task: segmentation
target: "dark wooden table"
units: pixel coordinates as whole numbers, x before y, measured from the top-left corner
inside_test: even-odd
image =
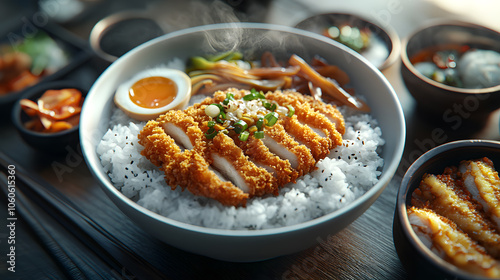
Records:
[[[408,130],[406,147],[400,166],[393,179],[377,201],[359,218],[348,227],[337,234],[329,236],[310,249],[291,255],[254,263],[233,263],[219,261],[185,252],[160,242],[143,231],[114,206],[91,175],[78,147],[69,148],[65,154],[53,155],[34,150],[23,143],[7,117],[0,120],[0,151],[7,163],[15,165],[18,170],[33,175],[43,188],[49,186],[63,195],[65,201],[76,207],[90,222],[77,215],[62,216],[49,207],[29,205],[30,193],[24,194],[28,202],[22,201],[23,194],[19,192],[15,231],[9,230],[8,202],[4,193],[0,193],[0,279],[62,279],[66,278],[95,279],[160,279],[402,279],[409,278],[398,258],[392,238],[392,226],[396,196],[400,181],[410,163],[425,151],[439,144],[432,140],[432,130],[443,129],[447,136],[446,141],[473,138],[500,140],[498,124],[499,112],[494,112],[484,124],[471,128],[451,128],[439,122],[431,121],[417,112],[416,106],[401,80],[398,63],[383,72],[394,87],[403,106]],[[310,14],[337,10],[350,11],[384,20],[395,26],[402,38],[420,22],[412,11],[414,3],[410,5],[397,1],[402,7],[397,14],[389,1],[353,1],[360,2],[337,7],[327,1],[318,1],[314,4],[304,5],[305,1],[276,0],[269,4],[265,13],[253,14],[246,19],[290,25]],[[92,26],[100,18],[112,12],[130,7],[109,0],[96,14],[78,22],[64,23],[65,27],[86,40]],[[65,78],[82,81],[90,86],[107,64],[99,59],[93,59],[87,64]],[[13,12],[1,11],[11,22],[31,13],[17,4],[10,3],[7,7]],[[15,234],[15,273],[7,271],[10,250],[9,237]],[[430,9],[429,3],[418,1],[424,18],[436,17],[435,11]],[[100,236],[95,247],[87,246],[93,242],[91,236]],[[133,8],[143,7],[132,0],[128,5]],[[160,1],[152,1],[157,5],[166,5]],[[81,221],[76,226],[70,221]],[[450,13],[443,15],[454,16]]]

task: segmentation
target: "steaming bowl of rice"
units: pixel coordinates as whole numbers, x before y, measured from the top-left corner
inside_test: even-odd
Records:
[[[173,32],[145,43],[124,55],[103,72],[89,92],[82,110],[80,125],[80,140],[83,154],[89,168],[113,203],[140,227],[163,242],[186,251],[220,260],[242,262],[259,261],[298,252],[314,245],[322,238],[335,234],[346,227],[366,211],[382,192],[396,171],[402,155],[405,141],[405,123],[400,103],[390,84],[380,72],[362,57],[345,46],[310,32],[282,26],[254,23],[234,23],[203,26]],[[142,186],[137,177],[130,180],[120,179],[153,167],[144,162],[140,154],[140,146],[134,140],[144,123],[132,123],[118,111],[113,101],[113,96],[118,86],[139,71],[160,65],[182,68],[189,57],[209,52],[235,50],[244,50],[248,56],[257,55],[270,50],[279,58],[296,53],[306,60],[318,55],[343,69],[350,77],[350,84],[372,109],[368,114],[358,114],[342,109],[348,126],[340,152],[317,164],[318,170],[299,178],[296,184],[284,186],[278,196],[250,200],[246,207],[225,207],[215,202],[194,198],[188,191],[172,190],[165,183],[161,172],[153,169],[149,174],[147,186]],[[349,157],[351,153],[364,157],[364,161],[356,162]],[[340,189],[340,193],[331,193],[327,196],[322,192],[328,189]],[[368,148],[360,145],[361,141],[372,143]],[[320,170],[330,170],[329,174],[324,176]],[[330,188],[322,182],[329,180]],[[337,185],[338,180],[349,182]],[[339,162],[336,157],[346,159]]]

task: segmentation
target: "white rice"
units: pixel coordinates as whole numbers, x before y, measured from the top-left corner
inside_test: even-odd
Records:
[[[181,191],[180,187],[173,191],[164,180],[162,172],[139,153],[143,148],[138,142],[138,135],[145,123],[135,123],[117,108],[113,114],[109,129],[97,147],[97,151],[102,163],[112,182],[123,194],[143,207],[169,218],[191,224],[210,228],[233,229],[260,229],[273,228],[297,224],[319,217],[345,206],[360,196],[377,183],[383,161],[379,154],[384,141],[376,120],[368,114],[356,114],[345,108],[341,108],[346,122],[346,132],[343,136],[343,145],[334,149],[328,157],[317,163],[317,170],[298,179],[295,184],[288,184],[281,189],[279,195],[260,198],[253,198],[248,201],[246,208],[226,207],[214,200],[192,195],[189,191]]]

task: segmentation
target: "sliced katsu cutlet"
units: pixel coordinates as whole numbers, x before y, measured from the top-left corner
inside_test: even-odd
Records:
[[[299,121],[314,129],[325,137],[330,140],[330,150],[334,147],[342,144],[342,136],[345,132],[345,122],[342,115],[335,106],[328,105],[320,101],[315,100],[311,97],[307,97],[299,93],[291,91],[286,91],[284,92],[278,91],[266,93],[266,98],[274,101],[280,104],[293,106],[295,109],[295,114]]]
[[[261,139],[257,139],[252,137],[246,141],[242,141],[235,137],[233,139],[238,146],[245,152],[256,165],[265,168],[269,172],[273,174],[277,181],[278,186],[283,186],[291,182],[295,182],[299,175],[298,171],[292,168],[290,161],[281,158],[275,154],[271,152]]]
[[[270,96],[269,102],[273,102],[273,110],[263,105],[265,101],[246,102],[242,98],[248,95],[250,91],[230,89],[215,92],[213,97],[207,97],[202,101],[181,111],[171,111],[148,123],[139,136],[140,142],[145,148],[142,153],[165,172],[165,180],[173,189],[178,185],[187,189],[194,194],[213,198],[226,205],[242,206],[246,204],[247,199],[255,196],[276,195],[281,187],[316,169],[316,162],[326,157],[332,148],[342,143],[342,136],[337,126],[343,131],[344,120],[335,107],[317,104],[314,99],[302,98],[294,93],[290,98],[281,95],[277,92],[261,94],[259,98],[265,99]],[[253,126],[251,132],[261,131],[262,137],[249,136],[243,139],[239,133],[235,131],[235,122],[242,120]],[[206,108],[216,103],[219,109],[225,106],[225,119],[214,121],[215,117],[207,115]],[[272,121],[266,118],[266,124],[256,128],[255,122],[263,119],[264,114],[278,114],[279,110],[280,116]],[[290,110],[295,114],[286,114]]]
[[[316,162],[310,151],[306,146],[302,145],[293,139],[284,128],[281,121],[271,127],[266,127],[265,132],[267,136],[262,139],[252,139],[253,145],[245,145],[233,135],[233,139],[243,151],[243,152],[251,161],[256,163],[268,170],[272,168],[272,173],[276,175],[278,187],[285,185],[286,183],[293,182],[299,177],[312,171]],[[226,97],[226,92],[219,91],[215,93],[213,98],[208,98],[199,103],[188,108],[184,111],[200,123],[205,123],[211,119],[205,113],[205,107],[213,103],[221,103]],[[235,99],[240,99],[248,92],[233,89],[229,90],[233,94]]]

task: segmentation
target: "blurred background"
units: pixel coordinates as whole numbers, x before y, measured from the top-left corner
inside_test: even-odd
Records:
[[[0,0],[0,31],[8,30],[9,26],[23,21],[23,17],[37,17],[40,22],[49,19],[57,22],[83,38],[88,38],[92,27],[101,19],[113,13],[128,10],[143,10],[163,24],[166,30],[173,30],[191,26],[222,21],[250,21],[274,23],[292,26],[308,16],[315,14],[335,11],[356,13],[366,18],[377,20],[381,24],[388,24],[393,26],[400,36],[404,37],[410,32],[413,26],[417,26],[428,19],[437,18],[454,18],[472,21],[493,28],[500,28],[500,18],[498,14],[500,7],[499,1],[493,0],[423,0],[419,1],[407,0],[355,0],[349,1],[329,0],[317,0],[313,1],[303,0],[195,0],[53,0]],[[230,13],[227,9],[234,9],[234,13]]]

